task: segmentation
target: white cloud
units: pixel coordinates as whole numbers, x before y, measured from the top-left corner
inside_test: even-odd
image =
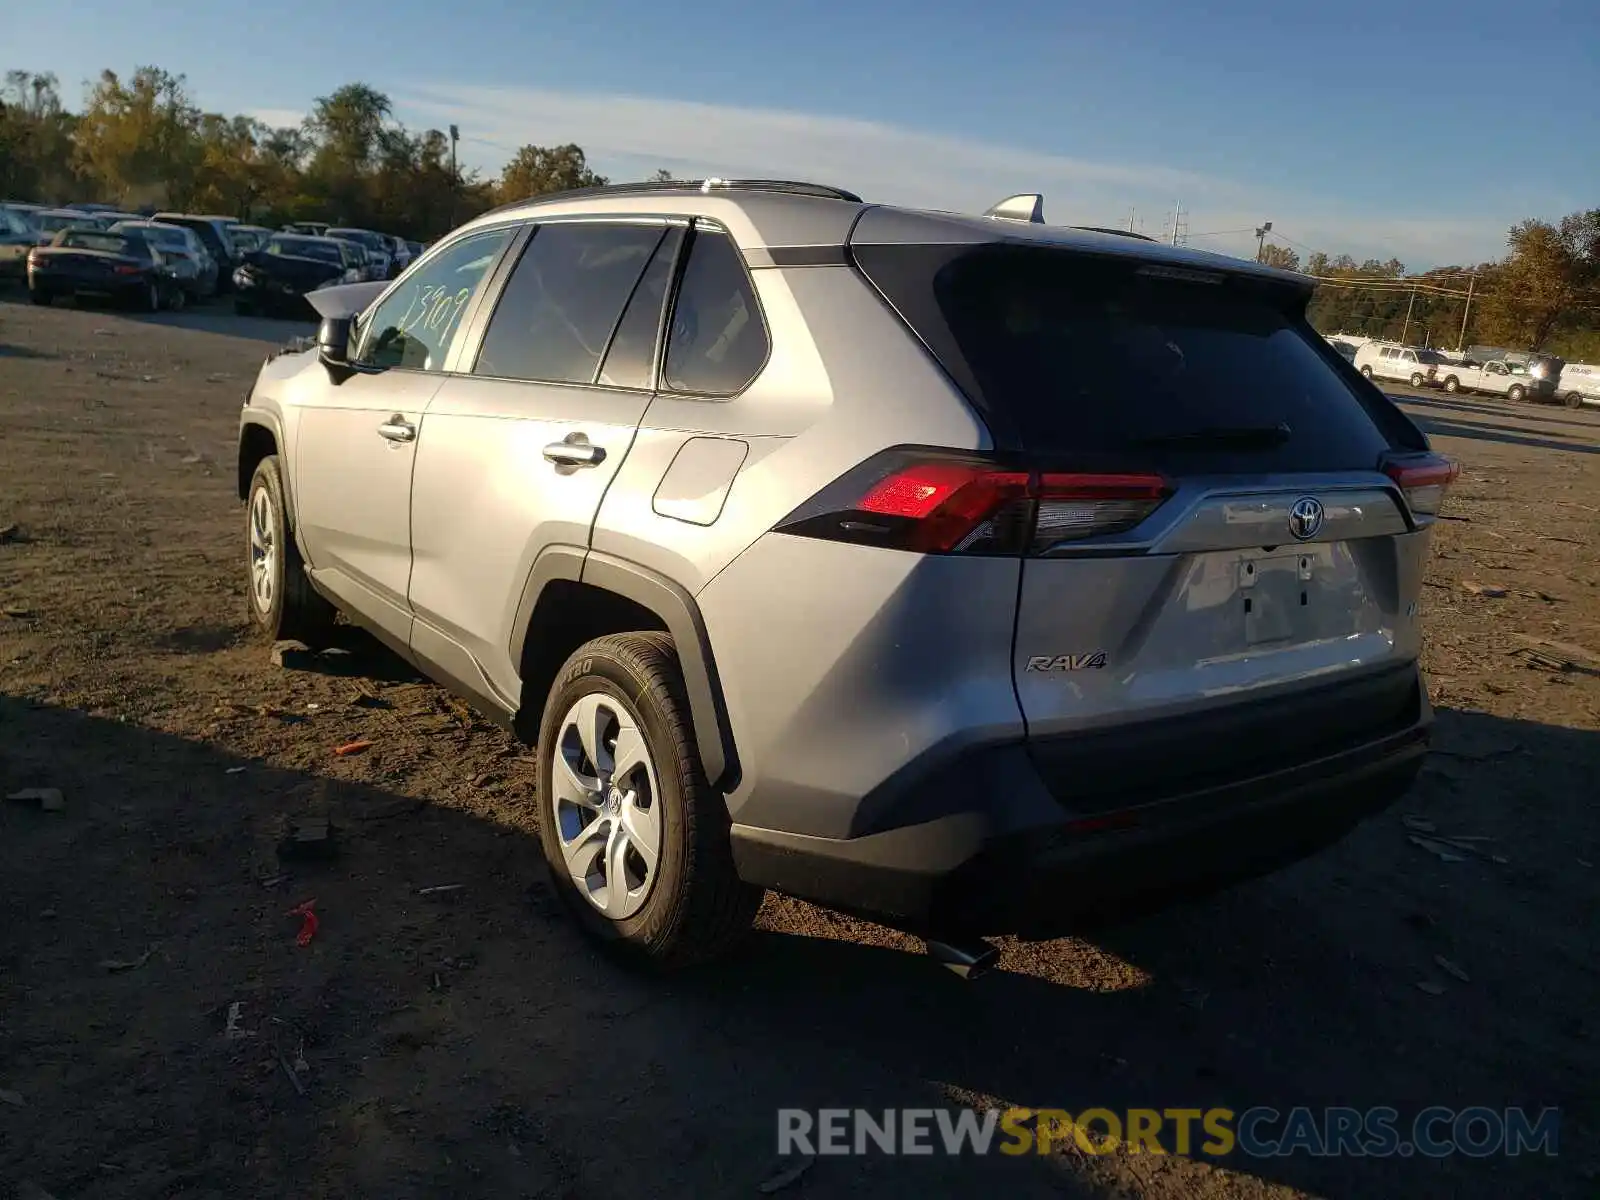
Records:
[[[1350,213],[1329,207],[1326,200],[1232,179],[1146,164],[1093,161],[850,118],[601,93],[440,84],[418,86],[396,97],[398,113],[409,123],[462,126],[464,159],[496,165],[523,143],[577,142],[606,175],[640,177],[663,165],[682,177],[710,175],[797,178],[837,184],[879,201],[975,212],[1006,195],[1025,190],[1045,193],[1047,219],[1063,223],[1125,225],[1132,208],[1148,234],[1165,234],[1175,202],[1182,201],[1190,233],[1249,228],[1262,219],[1273,219],[1290,238],[1313,248],[1365,258],[1398,256],[1412,268],[1500,257],[1509,220],[1499,215],[1441,220],[1403,214]],[[1254,237],[1244,233],[1222,238],[1196,238],[1194,246],[1236,253],[1254,253]]]
[[[291,127],[298,127],[306,117],[305,111],[283,108],[259,108],[246,110],[245,115],[255,118],[274,128]]]

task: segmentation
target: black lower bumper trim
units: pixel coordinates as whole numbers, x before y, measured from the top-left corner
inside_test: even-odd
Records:
[[[749,882],[918,931],[930,929],[977,936],[1010,933],[1048,937],[1139,912],[1273,870],[1335,842],[1362,819],[1389,806],[1410,788],[1425,756],[1431,716],[1424,700],[1409,727],[1356,748],[1243,779],[1206,786],[1120,811],[1114,821],[1075,819],[1065,811],[1050,823],[1001,831],[989,817],[982,793],[969,798],[969,810],[852,839],[823,839],[734,825],[733,847],[740,876]]]

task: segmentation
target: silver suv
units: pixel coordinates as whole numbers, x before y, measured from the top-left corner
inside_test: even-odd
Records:
[[[599,937],[664,965],[712,956],[747,927],[764,887],[867,915],[922,935],[963,966],[984,958],[984,934],[1042,936],[1267,870],[1323,846],[1406,791],[1424,755],[1431,712],[1419,676],[1419,597],[1431,527],[1456,466],[1306,323],[1304,278],[1124,234],[1044,225],[1038,197],[1013,198],[980,217],[886,207],[820,185],[713,180],[574,192],[494,211],[442,239],[391,285],[366,285],[361,314],[324,319],[317,346],[267,361],[242,411],[237,481],[247,509],[253,621],[269,636],[317,641],[340,612],[537,745],[539,827],[555,886],[579,921]]]

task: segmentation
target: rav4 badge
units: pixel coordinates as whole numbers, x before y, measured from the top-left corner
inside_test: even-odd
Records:
[[[1026,667],[1026,671],[1074,671],[1086,669],[1098,669],[1106,667],[1106,652],[1096,651],[1090,654],[1030,657]]]

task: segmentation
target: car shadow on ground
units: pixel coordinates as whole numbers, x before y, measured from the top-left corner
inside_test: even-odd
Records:
[[[1594,430],[1600,430],[1600,421],[1584,420],[1577,414],[1569,417],[1546,415],[1547,411],[1528,405],[1489,404],[1478,402],[1425,398],[1409,395],[1397,395],[1389,397],[1399,404],[1475,416],[1490,416]]]
[[[308,317],[302,320],[254,315],[242,316],[233,311],[231,298],[225,297],[200,306],[190,307],[178,312],[128,314],[131,319],[140,323],[243,338],[280,345],[299,337],[314,336],[317,324]]]
[[[576,937],[545,884],[529,802],[496,813],[338,774],[350,762],[318,757],[315,771],[274,766],[153,729],[0,695],[0,786],[62,788],[65,812],[0,803],[0,869],[11,919],[0,942],[0,1083],[26,1100],[5,1110],[0,1175],[76,1196],[748,1195],[773,1172],[778,1108],[1016,1105],[1085,1109],[1291,1106],[1562,1105],[1564,1158],[1249,1158],[1166,1160],[1169,1195],[1198,1194],[1219,1169],[1330,1195],[1583,1195],[1584,1129],[1596,1130],[1592,998],[1597,992],[1587,913],[1550,911],[1548,877],[1596,847],[1600,735],[1467,713],[1440,713],[1443,773],[1429,774],[1400,808],[1449,832],[1522,840],[1508,865],[1466,850],[1448,860],[1412,845],[1397,810],[1318,859],[1207,901],[1068,944],[1010,944],[994,975],[965,984],[891,938],[764,933],[734,961],[660,981],[619,965]],[[803,1195],[965,1196],[999,1187],[1016,1196],[1102,1195],[1093,1160],[1067,1151],[1047,1159],[823,1158],[807,1173]],[[308,813],[332,820],[338,854],[316,863],[279,858],[284,819]],[[321,927],[299,948],[291,908],[314,896]],[[1441,973],[1435,954],[1472,979]],[[374,759],[363,770],[404,774]]]
[[[1600,440],[1585,442],[1538,436],[1537,432],[1509,426],[1472,421],[1461,421],[1437,418],[1422,414],[1412,414],[1417,425],[1431,437],[1447,437],[1498,442],[1504,444],[1585,454],[1600,454]]]

